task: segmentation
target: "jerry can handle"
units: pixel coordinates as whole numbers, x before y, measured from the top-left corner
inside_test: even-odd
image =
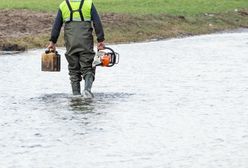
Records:
[[[47,54],[53,52],[53,53],[56,52],[55,50],[50,48],[46,48],[45,53]]]

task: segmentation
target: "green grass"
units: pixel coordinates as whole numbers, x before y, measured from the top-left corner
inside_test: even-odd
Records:
[[[95,1],[100,10],[104,12],[126,13],[137,14],[162,14],[167,13],[165,14],[180,15],[195,15],[203,13],[213,13],[226,11],[233,10],[237,8],[248,8],[248,0],[99,0]]]
[[[231,11],[237,8],[248,8],[248,0],[93,0],[93,1],[97,7],[98,11],[102,13],[110,13],[112,12],[116,13],[137,14],[160,14],[183,15],[188,16],[193,15],[197,15],[203,13],[219,13],[227,11]],[[4,0],[0,0],[0,8],[7,8],[11,9],[13,8],[32,9],[42,11],[57,11],[58,7],[62,0],[7,0],[9,1]]]

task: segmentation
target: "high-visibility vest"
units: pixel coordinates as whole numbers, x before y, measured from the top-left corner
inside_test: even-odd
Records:
[[[60,5],[60,9],[62,13],[63,20],[64,22],[77,21],[91,21],[91,12],[92,4],[93,4],[92,0],[64,0]]]

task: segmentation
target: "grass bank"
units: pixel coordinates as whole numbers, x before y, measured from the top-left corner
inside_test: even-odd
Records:
[[[181,15],[195,15],[205,13],[219,13],[229,11],[236,9],[244,8],[248,8],[247,0],[206,0],[155,0],[157,1],[151,0],[93,0],[94,4],[97,6],[98,10],[102,13],[110,13],[133,14],[158,14]],[[42,11],[56,11],[58,7],[62,0],[39,0],[41,1],[33,0],[22,0],[24,1],[16,0],[0,0],[0,9],[26,9]]]
[[[93,0],[101,16],[104,25],[106,37],[106,42],[111,43],[120,43],[142,41],[152,39],[161,39],[210,33],[222,30],[226,30],[240,28],[248,28],[248,5],[247,0],[189,0],[187,1],[181,0],[152,0]],[[12,0],[6,1],[0,0],[0,27],[2,31],[0,33],[0,45],[3,49],[7,49],[15,44],[21,48],[45,47],[49,38],[51,28],[58,6],[62,0],[39,0],[24,0],[26,1]],[[60,38],[58,45],[63,47],[63,38]],[[21,23],[15,21],[17,16]],[[38,17],[40,21],[34,24]],[[11,22],[15,22],[13,26]],[[32,17],[34,15],[37,17]]]

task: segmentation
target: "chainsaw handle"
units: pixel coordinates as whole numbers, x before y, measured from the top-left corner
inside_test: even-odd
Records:
[[[112,48],[108,47],[105,46],[105,48],[104,46],[102,50],[106,50],[105,49],[109,50],[114,53],[114,50]],[[101,51],[99,49],[96,51]]]
[[[104,49],[107,49],[114,53],[114,50],[111,48],[105,46]]]

